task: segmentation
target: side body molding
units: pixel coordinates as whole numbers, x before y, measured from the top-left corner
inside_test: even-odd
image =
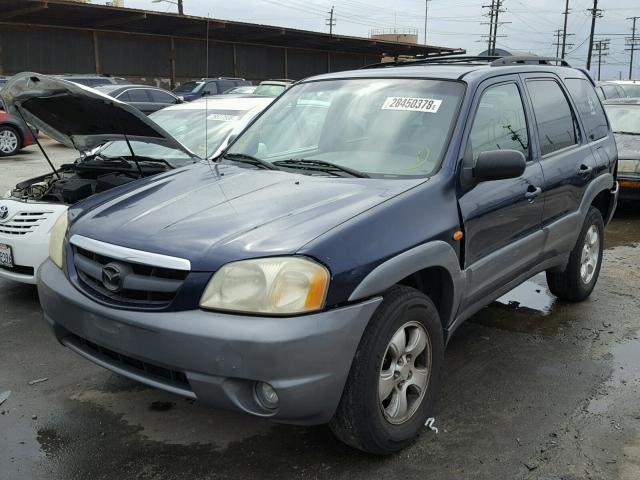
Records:
[[[447,271],[451,278],[453,287],[452,298],[453,304],[451,309],[452,315],[457,311],[464,288],[464,276],[460,269],[458,257],[452,247],[443,241],[432,241],[415,247],[385,261],[370,272],[362,281],[349,297],[349,301],[354,301],[380,294],[408,276],[421,270],[431,267],[440,267]],[[442,318],[443,324],[448,325],[454,318]]]

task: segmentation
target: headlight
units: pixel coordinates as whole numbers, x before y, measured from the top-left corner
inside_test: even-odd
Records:
[[[200,301],[200,307],[207,309],[224,310],[252,313],[262,313],[276,315],[302,313],[320,310],[324,304],[330,276],[328,270],[323,266],[313,261],[297,257],[274,257],[233,262],[223,266],[211,279]]]
[[[63,268],[64,260],[64,241],[68,228],[68,215],[66,211],[58,218],[50,232],[49,249],[49,256],[55,265],[56,264],[59,268]]]

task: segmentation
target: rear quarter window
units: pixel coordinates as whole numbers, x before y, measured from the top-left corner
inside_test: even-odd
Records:
[[[609,127],[605,113],[601,103],[594,89],[588,81],[584,79],[565,79],[565,84],[577,108],[586,132],[586,135],[589,141],[594,141],[606,137],[609,131]]]

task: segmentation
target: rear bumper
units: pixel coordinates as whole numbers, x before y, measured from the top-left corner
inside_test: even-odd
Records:
[[[618,173],[618,180],[620,187],[619,199],[623,201],[640,201],[640,174],[628,173]]]
[[[195,310],[180,312],[142,312],[116,309],[97,304],[79,292],[67,279],[61,270],[47,260],[40,270],[38,284],[40,299],[46,317],[60,342],[90,360],[118,373],[155,387],[196,399],[215,407],[231,409],[287,423],[318,424],[328,422],[335,412],[358,344],[369,319],[382,300],[378,298],[355,305],[310,315],[287,318],[253,317]],[[276,410],[265,409],[255,397],[255,381],[269,382],[276,390],[281,402]]]

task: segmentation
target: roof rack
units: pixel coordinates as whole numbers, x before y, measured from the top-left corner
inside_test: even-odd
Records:
[[[558,66],[571,67],[571,65],[564,59],[552,57],[524,56],[465,56],[458,55],[454,56],[435,56],[412,60],[401,61],[383,62],[364,66],[360,69],[368,69],[431,64],[488,64],[493,67],[501,66],[520,65],[553,65],[554,63]]]

